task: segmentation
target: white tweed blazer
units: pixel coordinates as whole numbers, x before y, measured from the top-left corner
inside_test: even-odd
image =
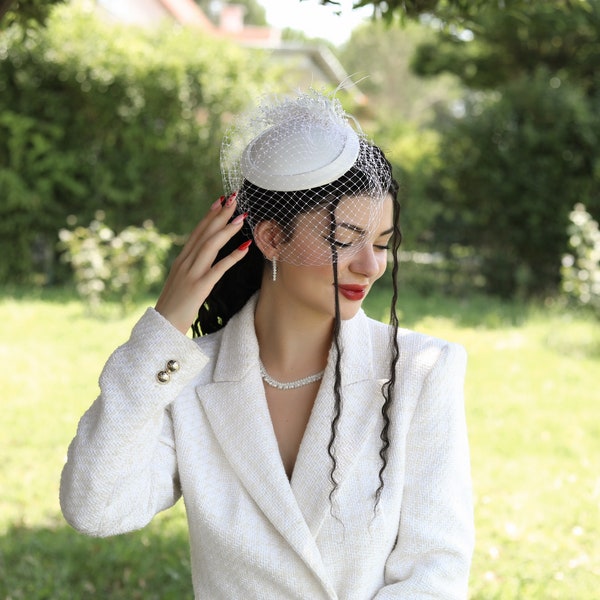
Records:
[[[60,497],[63,514],[71,525],[87,535],[108,536],[142,528],[160,511],[172,506],[183,494],[189,521],[194,597],[209,600],[297,599],[301,600],[432,599],[465,600],[474,539],[469,456],[463,401],[466,355],[462,347],[406,330],[399,330],[400,355],[390,433],[391,443],[383,492],[374,511],[374,493],[379,485],[382,384],[389,372],[389,327],[368,318],[363,312],[342,324],[343,406],[335,447],[338,487],[331,503],[330,460],[327,453],[333,409],[334,352],[331,356],[302,441],[291,481],[286,477],[271,422],[258,365],[258,349],[253,320],[256,296],[220,331],[194,341],[180,333],[151,308],[134,327],[129,341],[112,353],[100,377],[101,394],[81,419],[61,479]],[[168,383],[160,384],[155,376],[171,358],[181,364]]]

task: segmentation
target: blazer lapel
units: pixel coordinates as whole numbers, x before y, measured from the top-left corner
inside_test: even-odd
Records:
[[[334,445],[334,451],[337,463],[335,474],[339,489],[355,464],[362,448],[369,439],[373,439],[373,431],[380,419],[380,411],[383,400],[380,388],[385,380],[375,378],[372,360],[373,355],[367,318],[362,311],[358,315],[342,324],[341,340],[342,346],[342,412]],[[330,511],[330,494],[332,487],[330,476],[332,465],[327,450],[331,434],[331,424],[334,413],[335,352],[331,351],[328,364],[298,455],[291,482],[293,492],[312,534],[316,538],[325,517]]]
[[[264,389],[257,362],[258,346],[254,330],[253,318],[255,302],[250,302],[232,320],[231,327],[225,327],[211,382],[197,387],[197,394],[213,430],[227,458],[242,484],[266,517],[321,580],[327,589],[331,590],[320,554],[293,493],[282,463],[264,393]]]

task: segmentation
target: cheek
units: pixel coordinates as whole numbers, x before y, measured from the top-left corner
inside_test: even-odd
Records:
[[[388,260],[387,257],[387,252],[381,252],[381,256],[377,256],[377,261],[379,266],[379,270],[377,275],[376,277],[377,279],[381,277],[385,272],[387,267]]]
[[[322,266],[301,266],[297,267],[289,266],[286,280],[292,285],[302,287],[310,291],[315,282],[331,284],[333,280],[332,265],[324,265]],[[281,268],[284,269],[286,268],[285,262]],[[307,285],[307,281],[311,285]]]
[[[318,277],[322,281],[328,282],[329,283],[333,283],[333,265],[331,264],[326,265],[314,268],[313,272],[314,276]]]

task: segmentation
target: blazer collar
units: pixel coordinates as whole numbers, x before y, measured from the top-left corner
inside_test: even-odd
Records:
[[[335,353],[331,351],[326,369],[297,458],[291,483],[284,470],[267,405],[258,365],[259,348],[254,329],[254,312],[257,296],[254,296],[222,331],[222,337],[213,372],[213,382],[197,387],[197,393],[218,441],[241,482],[265,515],[331,592],[325,568],[315,541],[324,518],[330,512],[331,462],[327,453],[334,408]],[[343,408],[334,449],[337,461],[335,476],[340,488],[379,418],[381,382],[373,378],[372,351],[367,317],[361,311],[356,317],[342,323],[341,334],[342,356],[342,387]]]

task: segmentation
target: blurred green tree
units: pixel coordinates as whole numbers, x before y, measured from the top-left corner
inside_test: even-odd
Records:
[[[554,75],[561,78],[565,77],[591,95],[596,93],[600,80],[597,67],[600,62],[600,46],[597,41],[600,28],[600,3],[596,0],[582,0],[574,3],[562,0],[534,3],[506,2],[506,8],[499,10],[493,1],[452,28],[441,28],[436,39],[424,42],[418,47],[412,64],[417,74],[427,76],[444,72],[456,74],[468,87],[475,89],[494,89],[515,79],[534,74],[541,68],[545,68]]]
[[[355,0],[352,8],[372,7],[374,17],[379,17],[389,22],[395,19],[403,20],[407,18],[417,19],[424,15],[435,15],[437,19],[447,23],[454,22],[460,22],[472,15],[477,14],[480,9],[491,5],[499,9],[503,9],[509,5],[514,6],[527,3],[528,0],[480,0]],[[320,0],[322,5],[340,5],[338,0]]]
[[[517,79],[504,86],[498,97],[484,96],[471,100],[465,117],[457,120],[442,136],[438,169],[433,172],[427,193],[439,199],[442,207],[436,222],[437,242],[442,249],[455,241],[476,247],[489,290],[507,297],[516,293],[525,295],[554,291],[560,280],[560,261],[566,246],[568,218],[572,206],[580,199],[595,199],[598,208],[598,178],[592,176],[594,157],[597,153],[599,124],[580,88],[559,85],[546,70],[540,69],[534,76]]]
[[[437,241],[441,248],[455,240],[476,247],[490,291],[505,295],[542,293],[555,290],[560,282],[561,257],[566,249],[569,212],[577,202],[584,202],[594,217],[600,210],[600,94],[597,68],[600,58],[600,0],[558,1],[511,5],[501,11],[492,3],[453,28],[440,28],[437,43],[428,42],[419,48],[413,63],[418,74],[431,75],[447,72],[458,76],[469,91],[463,104],[457,106],[441,138],[439,167],[434,171],[427,191],[443,208],[436,223]]]
[[[211,202],[222,192],[219,164],[220,141],[231,114],[238,112],[259,89],[269,72],[258,53],[250,53],[226,42],[198,36],[196,32],[175,28],[147,31],[118,26],[102,21],[76,4],[57,7],[43,29],[32,30],[25,45],[18,23],[0,34],[0,255],[0,280],[30,280],[35,263],[48,246],[52,247],[68,215],[74,215],[82,222],[90,221],[98,208],[105,211],[107,225],[118,231],[151,218],[161,232],[187,233]]]
[[[18,23],[25,25],[33,22],[40,24],[44,23],[51,11],[54,5],[64,2],[64,0],[0,0],[0,25],[2,29],[9,26],[14,23]]]

